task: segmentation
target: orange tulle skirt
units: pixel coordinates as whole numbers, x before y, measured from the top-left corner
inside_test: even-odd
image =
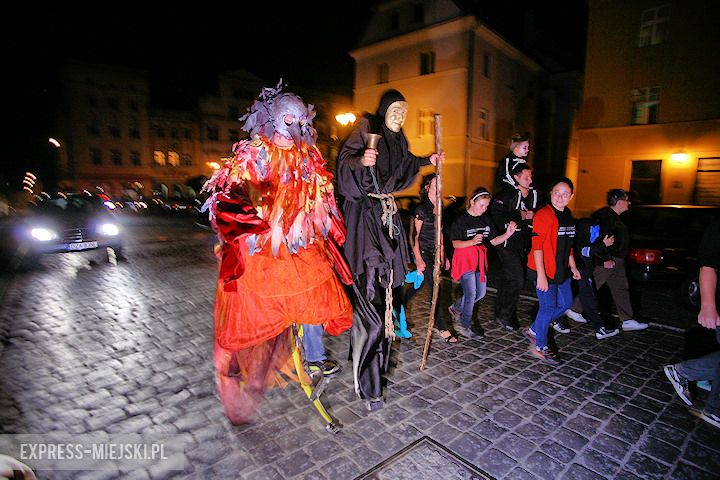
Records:
[[[238,280],[236,291],[227,291],[220,280],[216,290],[215,317],[215,339],[214,358],[217,385],[227,417],[235,424],[250,422],[257,407],[264,395],[266,389],[276,385],[285,386],[288,380],[298,380],[292,364],[292,350],[289,327],[293,324],[322,324],[328,333],[338,335],[352,326],[352,308],[343,286],[334,272],[331,260],[319,244],[292,255],[282,246],[278,258],[260,253],[245,258],[245,271]]]

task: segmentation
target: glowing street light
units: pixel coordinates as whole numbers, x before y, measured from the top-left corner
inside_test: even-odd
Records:
[[[52,137],[51,136],[48,140],[48,142],[56,148],[60,148],[61,147],[61,143],[56,139]]]
[[[354,114],[350,112],[346,112],[348,113],[343,113],[336,115],[335,119],[339,123],[344,126],[349,125],[347,124],[352,124],[355,122],[356,118]]]

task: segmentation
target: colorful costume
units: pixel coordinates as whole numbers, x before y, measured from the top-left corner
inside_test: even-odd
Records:
[[[220,263],[214,317],[216,380],[226,413],[233,423],[246,423],[250,420],[267,387],[286,383],[280,371],[293,378],[291,356],[293,324],[323,325],[326,332],[337,336],[352,325],[352,308],[335,269],[346,284],[351,282],[347,267],[338,249],[345,241],[345,229],[334,196],[331,174],[326,170],[325,162],[315,144],[316,134],[311,123],[315,113],[311,105],[305,107],[300,98],[290,93],[282,93],[279,84],[276,89],[265,88],[258,99],[241,120],[246,120],[243,129],[251,133],[251,139],[236,143],[233,147],[234,156],[205,184],[204,189],[212,194],[204,207],[210,209],[210,221],[220,241],[216,251]]]

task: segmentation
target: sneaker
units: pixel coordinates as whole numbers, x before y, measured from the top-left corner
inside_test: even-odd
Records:
[[[465,327],[461,326],[458,330],[458,334],[459,333],[463,336],[470,339],[482,339],[484,334],[476,332],[471,328],[473,327]]]
[[[599,327],[601,328],[597,331],[596,331],[595,335],[598,340],[608,338],[616,335],[619,333],[619,329],[607,329],[604,327]]]
[[[552,365],[558,365],[561,363],[559,357],[551,350],[547,347],[540,349],[536,347],[531,346],[530,350],[531,354],[543,362]]]
[[[562,334],[566,334],[570,333],[570,328],[564,326],[559,322],[553,322],[552,324],[552,328],[557,332]]]
[[[640,323],[633,319],[629,319],[622,322],[622,331],[630,331],[643,330],[650,326],[646,323]]]
[[[690,392],[687,379],[679,374],[673,365],[664,365],[664,371],[667,377],[672,384],[675,390],[680,397],[687,405],[692,406],[693,404],[691,392]]]
[[[459,321],[462,315],[461,311],[456,310],[452,304],[448,309],[451,316],[455,321]]]
[[[308,367],[311,372],[318,372],[322,371],[323,375],[326,376],[334,375],[336,373],[340,371],[340,366],[333,360],[327,359],[323,361],[312,362],[308,362]]]
[[[703,420],[707,422],[716,427],[720,428],[720,415],[718,415],[704,411],[703,411],[700,417]]]
[[[569,309],[565,311],[565,315],[572,320],[578,323],[587,323],[587,321],[584,316],[580,313],[576,312],[571,309]]]
[[[529,326],[528,328],[523,330],[523,334],[530,342],[534,343],[536,340],[536,334]]]

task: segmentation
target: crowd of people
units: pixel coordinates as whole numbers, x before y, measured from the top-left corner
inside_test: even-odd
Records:
[[[339,151],[335,182],[315,144],[317,135],[312,126],[313,108],[279,86],[265,89],[243,119],[250,138],[233,145],[234,156],[206,184],[211,223],[220,241],[217,248],[219,271],[215,312],[215,364],[219,391],[228,417],[235,423],[249,423],[265,389],[289,374],[291,357],[301,378],[297,352],[302,351],[305,372],[323,377],[335,374],[341,367],[324,353],[323,334],[337,335],[349,329],[354,389],[370,411],[384,407],[384,385],[394,338],[410,336],[403,323],[398,334],[397,321],[405,318],[406,306],[423,279],[431,290],[441,287],[431,275],[436,264],[445,269],[463,292],[445,309],[435,304],[435,334],[450,344],[484,337],[481,322],[476,321],[476,306],[487,290],[491,249],[498,263],[494,320],[504,331],[522,332],[529,342],[528,350],[538,361],[558,366],[562,362],[553,335],[570,332],[564,319],[591,323],[598,340],[649,326],[634,319],[624,267],[630,237],[620,215],[631,205],[628,193],[620,188],[607,192],[607,205],[587,218],[575,219],[568,207],[575,192],[572,180],[560,177],[544,193],[533,187],[528,135],[512,136],[509,153],[499,161],[494,193],[479,185],[467,199],[464,210],[445,225],[436,225],[442,206],[437,197],[438,179],[433,173],[424,176],[420,184],[421,202],[413,213],[412,230],[405,232],[392,195],[416,184],[422,166],[437,165],[446,159],[443,151],[420,157],[411,152],[402,128],[408,113],[408,102],[398,90],[385,91],[375,112],[361,116]],[[522,329],[517,314],[519,298],[527,281],[535,285],[539,309],[531,324]],[[609,286],[620,325],[606,325],[598,309],[597,288]],[[666,369],[677,390],[685,378],[695,378],[700,367],[678,365]]]

